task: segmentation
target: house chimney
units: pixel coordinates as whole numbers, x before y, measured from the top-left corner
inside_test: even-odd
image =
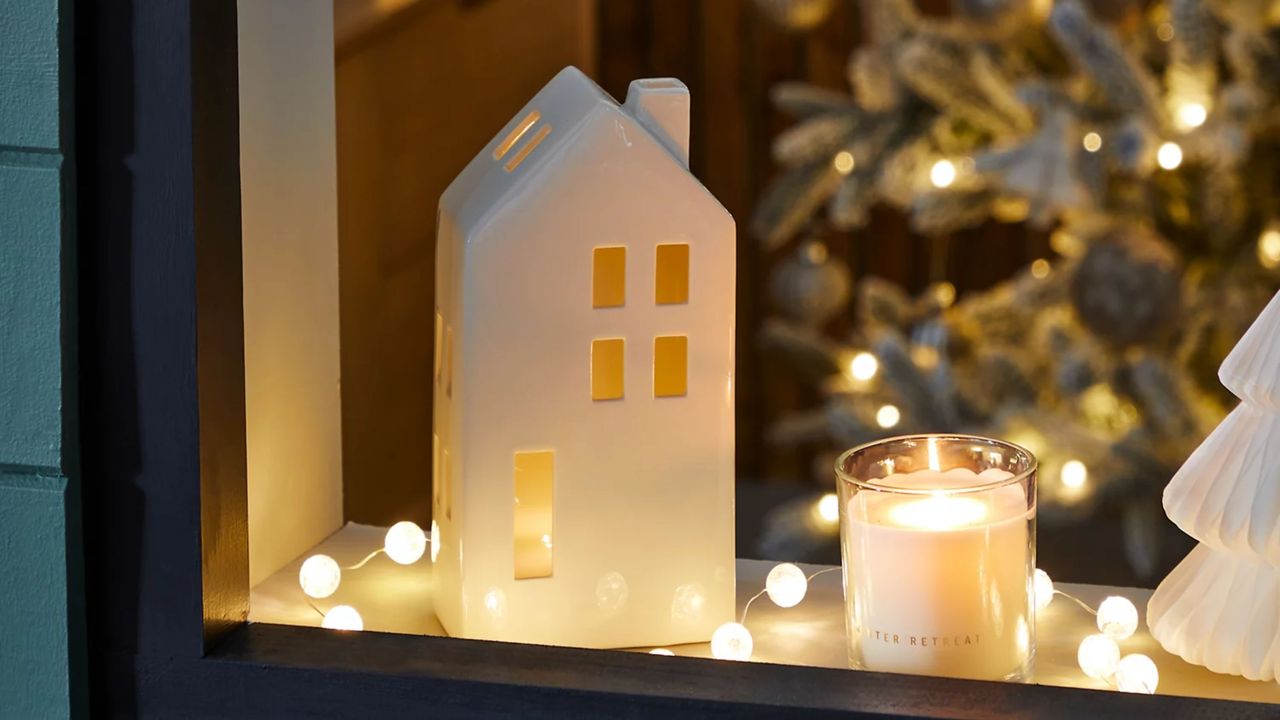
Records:
[[[624,108],[651,132],[687,167],[688,161],[690,104],[688,88],[679,80],[672,78],[637,79],[630,83]]]

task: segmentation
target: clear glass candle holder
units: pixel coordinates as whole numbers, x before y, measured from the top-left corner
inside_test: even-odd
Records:
[[[857,447],[842,454],[836,464],[850,666],[868,670],[978,679],[1024,681],[1029,678],[1035,655],[1034,577],[1035,557],[1036,459],[1029,451],[1004,441],[963,435],[921,435],[892,438]]]

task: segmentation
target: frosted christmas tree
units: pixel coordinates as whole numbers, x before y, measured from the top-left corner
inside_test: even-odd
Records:
[[[1280,672],[1280,294],[1276,295],[1219,368],[1220,381],[1242,401],[1189,458],[1167,486],[1162,500],[1166,513],[1176,525],[1201,542],[1158,587],[1147,606],[1151,634],[1170,652],[1213,671],[1259,680],[1276,680]]]

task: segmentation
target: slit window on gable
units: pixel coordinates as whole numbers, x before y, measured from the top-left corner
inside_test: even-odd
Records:
[[[688,302],[689,290],[689,246],[686,242],[677,244],[658,244],[656,250],[655,297],[655,302],[660,305],[669,304],[684,304]]]
[[[688,340],[686,336],[657,336],[654,342],[654,358],[653,385],[655,397],[676,397],[685,396],[687,392],[687,350]]]
[[[518,580],[552,576],[553,544],[553,519],[554,451],[534,451],[514,453],[514,512],[513,516],[514,542],[514,577]]]
[[[626,248],[621,245],[611,247],[596,247],[593,252],[593,265],[592,286],[593,308],[621,307],[625,305]]]
[[[523,145],[508,159],[504,165],[505,172],[512,172],[544,141],[551,132],[552,128],[550,124],[542,124],[528,141]]]
[[[596,401],[620,399],[624,397],[624,363],[625,341],[619,338],[593,340],[591,346],[591,398]]]
[[[522,119],[493,151],[493,156],[495,160],[499,160],[507,154],[511,149],[541,117],[539,110],[533,110]]]

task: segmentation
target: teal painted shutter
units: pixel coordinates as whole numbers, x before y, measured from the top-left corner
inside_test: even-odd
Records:
[[[80,711],[83,686],[79,582],[75,549],[78,545],[77,487],[68,478],[76,464],[66,437],[71,398],[62,372],[73,346],[63,297],[74,297],[67,254],[71,251],[69,172],[65,151],[70,134],[70,0],[3,0],[0,4],[0,718],[64,717]]]

